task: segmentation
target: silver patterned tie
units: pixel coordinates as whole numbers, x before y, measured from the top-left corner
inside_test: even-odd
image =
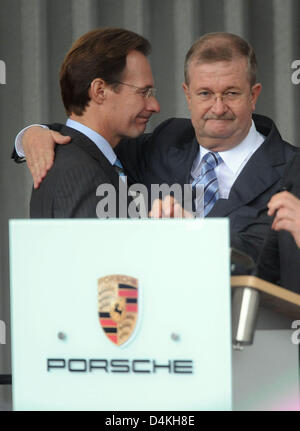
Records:
[[[204,217],[208,214],[213,207],[215,203],[219,198],[219,187],[217,179],[215,172],[215,167],[222,162],[222,159],[217,152],[210,152],[205,154],[199,176],[195,178],[192,184],[192,188],[197,188],[198,185],[202,185],[204,189]]]

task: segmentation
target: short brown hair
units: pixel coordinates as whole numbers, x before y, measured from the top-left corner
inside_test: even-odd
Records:
[[[184,73],[186,83],[189,84],[189,66],[191,61],[195,60],[200,63],[204,63],[222,61],[231,61],[236,58],[245,57],[248,62],[248,76],[251,87],[255,84],[256,80],[257,63],[255,53],[251,45],[243,39],[235,34],[223,32],[217,32],[215,33],[209,33],[203,36],[195,42],[189,50],[185,58]]]
[[[148,40],[141,36],[131,31],[119,28],[108,27],[93,30],[81,36],[72,46],[66,56],[61,67],[60,78],[61,94],[66,111],[68,115],[73,112],[78,115],[82,115],[90,99],[88,92],[91,82],[96,78],[101,78],[107,83],[117,88],[116,81],[119,81],[126,65],[126,58],[128,53],[133,50],[137,50],[146,56],[150,53],[151,46]]]

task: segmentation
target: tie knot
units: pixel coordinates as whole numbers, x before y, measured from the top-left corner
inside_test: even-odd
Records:
[[[125,174],[124,169],[119,159],[117,158],[113,165],[119,176],[124,176]]]
[[[117,158],[114,163],[114,166],[119,167],[117,168],[123,169],[123,167],[119,159]]]
[[[216,166],[222,162],[222,158],[220,156],[217,152],[209,152],[205,154],[203,158],[204,162],[208,163],[211,167],[215,168]]]

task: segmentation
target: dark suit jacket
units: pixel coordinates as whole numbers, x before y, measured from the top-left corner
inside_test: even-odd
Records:
[[[262,278],[274,283],[280,284],[285,288],[300,294],[300,251],[292,235],[286,231],[282,231],[276,232],[270,229],[265,241],[264,247],[258,260],[258,264],[257,275]],[[300,154],[298,153],[292,160],[287,169],[283,179],[283,185],[288,187],[287,188],[300,199]]]
[[[256,259],[260,253],[263,242],[269,228],[271,220],[267,215],[267,204],[272,195],[280,189],[281,181],[286,165],[293,156],[296,148],[283,141],[275,125],[271,119],[258,115],[253,115],[254,122],[259,132],[266,136],[266,140],[250,159],[236,180],[232,188],[228,199],[219,199],[209,215],[211,217],[228,217],[230,221],[231,233],[231,245],[247,253]],[[195,133],[191,121],[187,119],[169,119],[158,126],[153,133],[144,135],[134,140],[125,140],[120,143],[116,150],[119,157],[127,173],[129,183],[141,183],[146,185],[150,197],[151,184],[171,184],[178,183],[182,186],[189,183],[191,168],[199,148],[195,140]],[[55,124],[50,127],[61,132],[61,125]]]
[[[81,133],[64,125],[60,130],[63,135],[69,135],[72,139],[71,143],[64,145],[57,145],[56,150],[55,161],[52,167],[38,189],[32,191],[30,206],[30,214],[32,218],[67,218],[71,217],[92,218],[96,218],[96,208],[101,198],[95,194],[99,185],[108,184],[112,185],[116,191],[116,216],[119,217],[119,177],[117,173],[103,154],[91,140]],[[121,198],[126,196],[127,188],[124,193]],[[127,206],[125,202],[124,204],[127,212]]]
[[[292,157],[296,149],[282,139],[273,121],[266,117],[258,115],[253,115],[254,120],[257,130],[266,136],[266,140],[250,159],[236,180],[232,188],[228,199],[219,199],[208,217],[229,217],[231,229],[231,244],[256,259],[259,253],[270,224],[270,219],[267,215],[267,204],[272,195],[279,190],[282,176],[287,163]],[[117,149],[117,153],[130,177],[130,181],[143,183],[147,186],[149,193],[153,183],[170,185],[176,183],[182,185],[190,183],[190,174],[193,162],[200,147],[195,140],[195,133],[191,121],[187,119],[169,119],[157,127],[151,135],[147,135],[130,142],[121,142]]]

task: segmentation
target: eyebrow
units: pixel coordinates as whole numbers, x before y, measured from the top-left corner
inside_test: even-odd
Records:
[[[233,89],[237,90],[241,90],[241,88],[237,86],[228,86],[230,87],[226,87],[224,91],[233,90]],[[208,91],[212,92],[212,90],[211,89],[207,87],[203,87],[199,86],[200,87],[196,88],[196,91],[202,90],[204,91]]]

